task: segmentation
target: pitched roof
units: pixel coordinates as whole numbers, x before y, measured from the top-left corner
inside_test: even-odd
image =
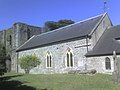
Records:
[[[75,38],[82,37],[87,35],[90,34],[91,30],[92,32],[94,28],[95,30],[95,28],[103,18],[106,14],[104,14],[90,18],[86,20],[81,21],[74,24],[69,25],[55,30],[54,31],[50,31],[39,35],[33,37],[22,45],[23,46],[21,46],[16,50],[18,51],[29,50],[27,49],[35,48],[41,46],[46,45],[57,42],[61,41],[68,40]]]
[[[117,54],[120,54],[120,41],[117,40],[120,40],[120,25],[116,25],[118,26],[114,26],[106,30],[101,37],[98,42],[94,47],[92,51],[89,51],[86,55],[86,57],[99,56],[109,55],[113,55],[113,51],[116,51]]]

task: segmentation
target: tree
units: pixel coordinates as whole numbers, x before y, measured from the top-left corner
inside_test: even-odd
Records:
[[[48,21],[46,22],[45,23],[45,32],[53,30],[58,28],[57,22],[52,21]]]
[[[58,21],[59,27],[62,27],[75,23],[74,21],[65,19],[64,20],[60,20]]]
[[[6,70],[6,50],[4,46],[5,45],[0,44],[0,74],[1,76],[5,74],[4,73],[8,70]]]
[[[24,56],[19,59],[20,63],[20,67],[25,70],[25,73],[29,73],[31,69],[32,69],[38,65],[40,65],[40,62],[37,56],[36,58],[36,55],[27,55],[25,56]]]
[[[62,27],[69,25],[74,23],[74,21],[65,19],[61,20],[57,21],[59,22],[49,21],[45,22],[45,27],[44,25],[45,32],[54,30],[59,28]]]

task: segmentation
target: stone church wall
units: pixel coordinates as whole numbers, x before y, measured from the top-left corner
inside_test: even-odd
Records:
[[[98,73],[106,73],[111,74],[114,70],[114,63],[113,56],[100,56],[96,57],[88,57],[87,60],[87,69],[93,69],[97,70]],[[111,70],[106,70],[105,63],[105,59],[106,57],[110,58],[111,64]]]
[[[93,57],[89,57],[87,58],[83,55],[85,55],[87,51],[87,47],[79,47],[84,45],[86,44],[86,40],[85,39],[81,39],[83,40],[80,40],[69,42],[59,44],[55,45],[48,46],[46,47],[42,47],[34,49],[24,51],[20,52],[19,53],[19,58],[23,56],[28,55],[34,54],[40,59],[41,63],[41,64],[30,71],[30,73],[37,74],[55,73],[66,73],[70,70],[85,70],[85,69],[89,70],[93,69],[97,70],[97,73],[106,73],[111,74],[114,70],[114,61],[112,56],[105,56]],[[66,59],[66,55],[68,46],[70,48],[71,48],[73,54],[74,66],[75,67],[71,68],[67,67],[66,62],[67,64]],[[51,68],[47,68],[46,65],[46,55],[48,51],[51,53],[52,57],[52,66]],[[109,57],[111,62],[111,70],[106,70],[105,65],[105,58],[108,57]],[[24,73],[24,70],[21,69],[19,65],[18,64],[19,68],[19,72]]]
[[[47,46],[34,49],[23,51],[19,52],[19,58],[25,55],[27,55],[36,54],[39,59],[40,59],[41,63],[40,65],[30,71],[30,73],[43,73],[41,74],[50,73],[65,73],[69,71],[69,70],[76,69],[85,69],[86,57],[83,55],[85,55],[87,51],[87,47],[85,46],[86,44],[86,39],[80,39],[82,40],[78,40],[69,42],[61,43],[54,45]],[[72,54],[73,52],[73,57],[74,67],[67,67],[66,56],[68,47],[69,49],[70,47]],[[51,54],[52,58],[52,67],[49,67],[51,68],[46,67],[46,57],[48,50]],[[20,67],[19,65],[19,72],[24,72]]]

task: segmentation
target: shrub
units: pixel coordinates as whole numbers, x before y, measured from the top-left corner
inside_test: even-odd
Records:
[[[32,69],[38,65],[40,65],[40,62],[37,56],[36,58],[36,55],[26,55],[28,56],[24,56],[19,59],[20,63],[20,67],[25,70],[25,73],[29,73],[31,69]]]

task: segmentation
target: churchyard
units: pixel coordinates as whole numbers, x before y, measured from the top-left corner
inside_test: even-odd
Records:
[[[87,75],[79,74],[22,74],[12,73],[8,73],[1,77],[0,78],[0,90],[120,90],[120,84],[115,84],[112,80],[112,75],[104,74]]]

